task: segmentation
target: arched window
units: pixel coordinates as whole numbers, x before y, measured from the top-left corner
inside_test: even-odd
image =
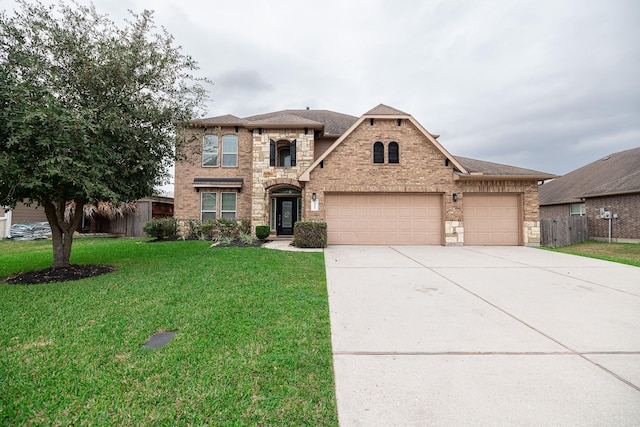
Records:
[[[384,146],[382,142],[375,142],[373,146],[373,162],[376,163],[384,163]]]
[[[399,163],[399,147],[397,142],[390,142],[388,146],[388,162],[391,163]]]

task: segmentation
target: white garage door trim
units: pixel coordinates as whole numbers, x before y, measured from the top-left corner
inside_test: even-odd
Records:
[[[521,245],[522,226],[521,211],[521,194],[517,193],[465,193],[463,201],[464,241],[464,245],[511,246]]]
[[[324,198],[325,208],[325,219],[327,226],[328,244],[428,245],[440,245],[444,243],[443,224],[443,194],[431,193],[326,193]]]

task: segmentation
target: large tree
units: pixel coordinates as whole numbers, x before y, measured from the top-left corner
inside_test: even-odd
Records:
[[[52,230],[54,268],[68,266],[74,233],[81,221],[85,203],[129,202],[152,194],[155,187],[165,181],[176,152],[185,141],[180,141],[176,126],[196,117],[205,99],[204,80],[194,78],[190,73],[198,67],[191,57],[183,54],[167,31],[156,29],[149,11],[133,15],[120,28],[107,17],[97,13],[93,6],[68,5],[46,6],[30,0],[20,0],[18,9],[10,16],[5,13],[0,14],[0,206],[11,207],[22,201],[42,206]]]

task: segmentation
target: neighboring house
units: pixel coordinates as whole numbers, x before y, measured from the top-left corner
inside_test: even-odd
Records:
[[[141,237],[146,236],[142,229],[145,223],[151,219],[173,217],[173,197],[154,196],[138,200],[135,204],[135,212],[124,211],[112,216],[102,215],[98,209],[96,213],[88,215],[86,208],[84,217],[78,231],[83,234],[90,233],[104,233],[130,237]],[[10,213],[6,226],[10,229],[11,225],[35,222],[48,222],[43,207],[34,204],[28,206],[23,203],[18,203]],[[2,219],[0,215],[0,226],[2,226]]]
[[[190,128],[184,130],[195,142],[175,168],[175,217],[181,220],[219,218],[250,218],[253,226],[270,225],[273,235],[284,236],[292,235],[296,220],[327,222],[328,244],[539,245],[539,222],[538,182],[556,177],[546,173],[451,155],[437,140],[438,136],[431,134],[409,114],[381,104],[359,118],[325,110],[286,110],[244,118],[228,115],[192,121]]]
[[[540,187],[540,218],[553,218],[574,215],[586,215],[587,219],[589,239],[608,240],[610,230],[612,240],[621,241],[640,242],[640,147],[609,155],[547,183]]]

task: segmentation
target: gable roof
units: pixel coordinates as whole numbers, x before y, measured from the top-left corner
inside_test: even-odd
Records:
[[[579,203],[583,197],[590,197],[621,194],[626,194],[640,192],[640,147],[612,154],[573,171],[540,187],[539,195],[540,199],[540,205],[548,205],[572,203]]]
[[[406,113],[389,106],[383,104],[379,104],[379,105],[375,107],[366,113],[364,114],[368,116],[373,115],[409,115]]]
[[[310,172],[314,169],[363,122],[368,119],[380,118],[403,119],[410,121],[435,147],[438,150],[460,171],[466,174],[467,172],[463,166],[435,139],[438,137],[431,134],[418,122],[410,115],[394,108],[380,104],[362,116],[345,132],[319,157],[311,164],[312,165],[299,176],[299,181],[310,181]]]
[[[457,179],[465,179],[469,180],[476,179],[482,179],[503,178],[507,177],[511,179],[527,179],[546,180],[556,178],[558,176],[530,169],[507,165],[464,157],[456,156],[456,158],[464,167],[469,174],[466,176],[459,175]]]

